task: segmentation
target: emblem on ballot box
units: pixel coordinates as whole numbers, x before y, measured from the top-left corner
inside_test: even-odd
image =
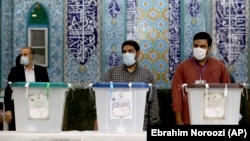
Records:
[[[29,119],[49,119],[49,104],[48,99],[46,94],[28,94],[28,98],[27,96],[28,102],[28,107]]]
[[[204,93],[203,106],[203,114],[205,119],[224,119],[225,117],[225,100],[224,93],[212,92],[208,93]]]
[[[112,96],[110,102],[110,118],[113,119],[131,119],[132,117],[132,93],[130,92],[112,92]]]

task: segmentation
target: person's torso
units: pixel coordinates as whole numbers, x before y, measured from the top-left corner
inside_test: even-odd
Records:
[[[199,65],[192,60],[194,59],[190,59],[184,63],[182,65],[183,78],[185,83],[190,84],[195,83],[196,80],[205,80],[206,83],[222,83],[222,74],[224,69],[221,63],[221,62],[218,61],[212,58],[210,58],[208,62],[204,65],[203,66]]]
[[[122,82],[138,82],[153,83],[150,81],[152,81],[151,79],[152,75],[149,71],[140,67],[138,67],[135,71],[131,73],[127,71],[124,67],[114,67],[116,68],[112,68],[110,72],[111,74],[110,73],[110,78],[108,78],[109,80],[106,79],[105,81]]]

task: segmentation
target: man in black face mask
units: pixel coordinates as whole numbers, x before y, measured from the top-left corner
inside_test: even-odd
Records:
[[[157,91],[155,85],[155,81],[152,73],[148,70],[138,65],[138,59],[141,54],[139,45],[136,41],[130,40],[126,40],[122,45],[121,50],[122,48],[123,65],[121,66],[110,68],[107,72],[105,76],[104,81],[109,82],[128,82],[126,83],[135,82],[141,82],[150,83],[153,85],[152,92],[152,97],[149,99],[147,99],[146,108],[145,106],[144,125],[143,130],[146,131],[147,129],[147,125],[149,124],[151,125],[158,124],[159,120],[160,120],[159,115],[159,107],[158,102]],[[97,120],[95,123],[94,129],[97,130]]]

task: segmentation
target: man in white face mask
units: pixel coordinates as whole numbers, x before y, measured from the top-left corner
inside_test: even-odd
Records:
[[[49,78],[48,76],[47,69],[46,68],[42,66],[36,65],[33,62],[34,56],[34,52],[32,48],[30,47],[24,47],[21,52],[20,63],[21,64],[17,64],[15,67],[12,67],[10,72],[8,76],[8,81],[13,83],[14,82],[49,82]],[[11,85],[7,85],[5,89],[4,103],[5,105],[5,119],[6,123],[9,123],[9,130],[16,130],[15,125],[14,103],[14,102],[12,98],[12,90],[10,86]]]
[[[23,48],[21,52],[20,64],[25,65],[23,66],[27,68],[25,69],[31,70],[29,69],[33,69],[32,68],[34,64],[33,65],[34,51],[32,49],[28,48]]]
[[[211,44],[209,47],[208,45],[208,41],[205,39],[201,39],[197,40],[194,40],[193,45],[193,55],[195,59],[200,63],[198,64],[204,65],[204,62],[205,64],[208,58],[208,53],[209,53],[211,49]]]
[[[128,82],[126,83],[134,82],[138,82],[151,83],[153,86],[150,93],[152,93],[152,97],[148,98],[147,99],[144,118],[144,126],[143,128],[146,132],[146,129],[147,125],[151,125],[158,124],[159,120],[160,120],[159,115],[159,107],[158,102],[157,91],[155,86],[155,82],[153,74],[148,70],[140,66],[139,67],[138,59],[141,54],[139,45],[136,41],[130,40],[126,40],[128,41],[123,42],[121,49],[122,49],[123,65],[110,68],[106,73],[105,76],[104,81],[107,82]],[[94,127],[95,130],[97,130],[97,122],[96,120]]]
[[[138,46],[129,44],[124,44],[124,46],[122,48],[122,54],[123,62],[129,72],[133,72],[136,68],[138,64],[138,62],[137,61],[141,53],[139,49],[139,44]]]
[[[179,87],[183,84],[205,83],[230,83],[230,77],[227,69],[224,63],[221,62],[221,61],[211,57],[209,57],[209,52],[211,51],[212,39],[208,33],[204,32],[198,32],[193,38],[193,57],[187,59],[179,64],[176,69],[172,83],[172,109],[175,113],[176,124],[180,125],[185,124],[190,124],[188,104],[188,98],[183,98],[183,93],[181,88]]]

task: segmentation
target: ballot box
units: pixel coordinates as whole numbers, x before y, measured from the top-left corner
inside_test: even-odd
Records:
[[[62,130],[63,119],[64,109],[65,104],[66,92],[68,89],[68,84],[61,82],[32,82],[28,83],[24,82],[16,82],[10,85],[13,91],[12,96],[14,100],[15,115],[16,127],[16,131],[23,132],[61,132]]]
[[[189,106],[190,120],[190,124],[196,125],[197,124],[205,124],[209,125],[213,124],[216,125],[225,124],[232,125],[236,125],[239,123],[240,117],[240,110],[241,94],[243,93],[244,85],[244,84],[231,83],[227,84],[221,83],[207,83],[205,84],[189,84],[185,85],[185,90],[187,93]]]
[[[150,84],[142,83],[121,83],[115,82],[117,83],[105,82],[101,82],[93,84],[93,89],[95,93],[96,105],[97,115],[98,127],[98,131],[102,133],[143,133],[143,128],[145,108],[147,93],[150,89]]]

